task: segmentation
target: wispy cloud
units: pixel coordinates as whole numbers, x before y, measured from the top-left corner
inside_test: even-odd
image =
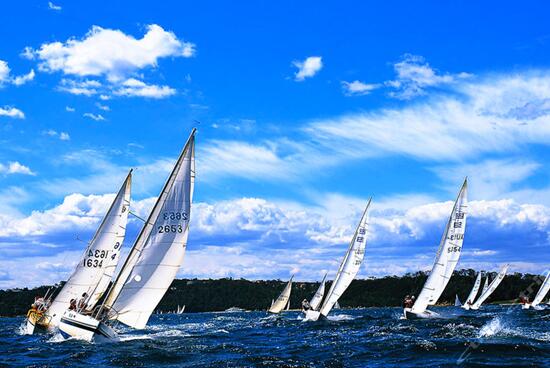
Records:
[[[48,8],[51,10],[57,11],[61,11],[62,9],[62,7],[51,2],[51,1],[49,2],[48,3]]]
[[[298,69],[295,75],[295,81],[302,81],[306,79],[306,78],[310,78],[314,76],[321,70],[323,66],[322,57],[318,56],[311,56],[302,61],[293,61],[293,65]]]
[[[63,141],[67,141],[70,140],[70,136],[68,133],[64,132],[58,132],[52,129],[50,129],[48,130],[43,132],[43,134],[53,137],[59,138],[59,139]]]
[[[380,84],[369,84],[356,80],[352,82],[342,81],[342,87],[344,91],[344,94],[352,96],[353,95],[366,95],[370,93],[374,90],[380,88]]]
[[[0,60],[0,87],[6,84],[12,84],[18,86],[20,86],[28,82],[33,80],[35,76],[35,72],[31,68],[31,70],[28,74],[13,77],[11,74],[11,70],[9,67],[7,62],[3,60]]]
[[[84,113],[83,116],[96,121],[105,121],[106,119],[100,114],[88,113]]]

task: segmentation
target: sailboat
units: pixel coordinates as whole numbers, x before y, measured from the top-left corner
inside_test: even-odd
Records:
[[[455,294],[455,301],[454,305],[455,307],[459,307],[463,305],[462,304],[459,298],[458,294]]]
[[[489,286],[490,282],[489,276],[487,273],[485,280],[483,281],[485,281],[482,288],[481,294],[485,293]]]
[[[464,305],[461,307],[467,310],[471,308],[470,307],[474,302],[479,290],[481,282],[482,277],[482,273],[480,272],[479,272],[474,283],[474,285],[465,301]]]
[[[151,315],[174,279],[183,261],[189,230],[189,223],[195,176],[195,129],[193,129],[149,216],[137,238],[125,262],[102,304],[91,311],[67,310],[62,317],[59,327],[60,331],[66,335],[89,341],[98,337],[113,338],[118,337],[112,325],[116,320],[137,330],[145,327]]]
[[[508,270],[509,266],[510,265],[506,264],[501,269],[499,273],[495,279],[491,283],[488,287],[470,307],[470,309],[474,310],[478,310],[482,304],[496,289],[504,278]]]
[[[324,296],[325,290],[325,283],[327,275],[328,274],[325,274],[318,289],[312,298],[309,303],[311,309],[316,310],[320,307],[321,302]]]
[[[132,171],[131,169],[110,207],[72,274],[52,302],[53,293],[37,299],[27,314],[26,325],[26,332],[31,335],[37,326],[43,329],[52,330],[58,326],[64,312],[70,305],[72,300],[81,300],[83,304],[93,307],[103,295],[108,287],[117,265],[121,248],[125,235],[125,230],[129,211]]]
[[[279,296],[275,301],[272,301],[272,304],[268,311],[269,313],[276,314],[280,313],[284,309],[288,310],[290,303],[290,297],[292,285],[292,281],[294,276],[292,276],[283,290]]]
[[[185,309],[185,305],[184,305],[180,308],[179,304],[177,307],[177,314],[181,314],[183,313]]]
[[[364,257],[366,245],[366,238],[368,222],[368,210],[371,203],[371,198],[369,200],[342,262],[339,268],[335,278],[324,301],[319,310],[309,310],[305,311],[305,316],[304,321],[316,321],[320,318],[325,318],[337,302],[340,297],[349,286],[357,274],[359,270]]]
[[[467,215],[467,179],[465,179],[454,205],[441,240],[433,267],[423,288],[414,304],[411,308],[404,308],[404,318],[431,318],[440,316],[437,313],[427,310],[428,305],[435,305],[447,285],[460,257],[465,231]]]
[[[337,302],[333,305],[335,306],[332,308],[336,310],[341,309],[340,305],[338,301],[335,301]]]
[[[550,271],[548,271],[544,280],[540,288],[535,297],[531,303],[527,303],[522,305],[522,309],[528,309],[532,307],[537,310],[541,310],[545,309],[541,306],[539,306],[539,305],[545,297],[548,292],[550,289]]]

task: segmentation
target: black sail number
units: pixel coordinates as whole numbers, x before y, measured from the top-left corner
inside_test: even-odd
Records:
[[[158,233],[182,233],[183,231],[183,227],[181,224],[177,224],[175,225],[160,225],[157,227],[158,231]]]

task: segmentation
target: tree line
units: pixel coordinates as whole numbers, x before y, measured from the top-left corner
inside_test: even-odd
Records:
[[[165,312],[175,311],[178,306],[186,305],[185,312],[199,312],[222,311],[232,307],[237,307],[249,310],[266,310],[283,289],[287,281],[283,280],[253,280],[224,278],[203,280],[195,279],[175,279],[156,309]],[[389,276],[372,279],[358,279],[353,281],[348,289],[338,301],[343,308],[368,307],[388,307],[401,306],[405,294],[418,295],[429,274],[424,271],[397,276]],[[543,279],[540,275],[515,273],[506,276],[500,285],[486,302],[510,302],[517,301],[521,293],[533,299]],[[25,314],[36,296],[43,296],[51,286],[31,288],[0,290],[0,316],[13,316]],[[477,273],[473,269],[455,271],[455,272],[439,301],[440,304],[453,304],[457,294],[463,303],[474,284]],[[310,300],[320,284],[313,282],[293,282],[291,297],[291,308],[299,308],[303,299]],[[52,286],[58,291],[64,283]],[[491,274],[491,281],[496,276],[496,272]],[[326,286],[330,289],[330,280]]]

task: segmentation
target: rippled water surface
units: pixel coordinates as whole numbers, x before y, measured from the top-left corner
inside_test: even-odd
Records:
[[[400,319],[400,308],[374,308],[334,311],[329,320],[320,322],[302,322],[300,312],[287,312],[279,316],[268,315],[264,312],[205,313],[153,316],[145,330],[135,331],[118,326],[122,341],[108,343],[85,343],[73,339],[65,340],[58,334],[25,335],[21,333],[22,318],[0,318],[0,366],[129,366],[248,367],[341,367],[364,366],[374,367],[409,366],[435,367],[444,366],[550,366],[550,311],[523,311],[517,306],[491,306],[476,312],[464,312],[455,307],[433,308],[445,318],[413,321]]]

